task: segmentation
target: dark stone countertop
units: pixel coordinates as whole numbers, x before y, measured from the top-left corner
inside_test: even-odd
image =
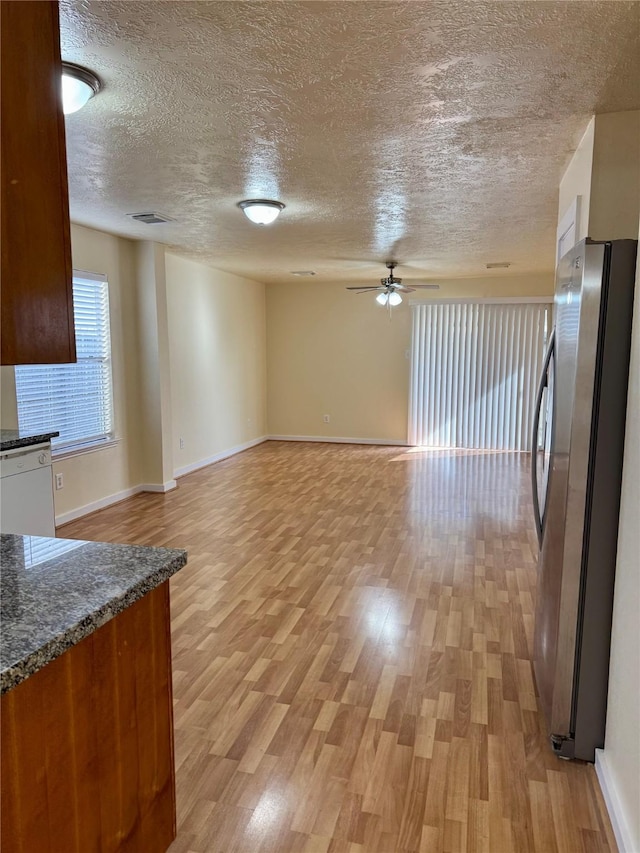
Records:
[[[0,538],[1,579],[0,600],[1,631],[0,638],[0,692],[4,693],[16,686],[169,578],[187,563],[186,551],[181,550],[4,534]]]
[[[44,443],[59,435],[59,431],[51,431],[40,434],[26,433],[10,429],[0,429],[0,451],[4,451]]]

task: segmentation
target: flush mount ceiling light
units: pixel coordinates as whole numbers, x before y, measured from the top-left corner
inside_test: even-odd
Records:
[[[268,225],[274,222],[280,213],[286,206],[282,203],[274,200],[258,199],[241,200],[238,205],[243,211],[249,220],[258,225]]]
[[[62,62],[62,93],[63,111],[65,115],[73,113],[82,108],[101,88],[101,83],[99,79],[94,73],[87,69],[69,62]]]

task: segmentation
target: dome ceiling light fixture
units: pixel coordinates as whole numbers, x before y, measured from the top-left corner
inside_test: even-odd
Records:
[[[285,207],[284,204],[278,201],[265,199],[249,199],[238,202],[238,207],[242,209],[247,218],[255,224],[262,225],[268,225],[274,222]]]
[[[62,95],[63,111],[66,116],[81,109],[102,88],[101,81],[92,71],[73,63],[62,61]]]

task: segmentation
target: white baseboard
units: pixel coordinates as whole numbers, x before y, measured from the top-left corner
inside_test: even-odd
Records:
[[[159,484],[141,484],[138,488],[139,492],[166,493],[178,487],[175,479]]]
[[[267,440],[282,441],[311,442],[334,443],[364,444],[369,445],[398,446],[406,447],[409,446],[407,442],[401,440],[345,437],[313,436],[277,435],[269,435]]]
[[[167,492],[177,487],[175,479],[163,484],[141,484],[121,491],[81,506],[64,513],[57,514],[55,518],[55,526],[58,527],[89,514],[117,503],[143,492],[151,492],[162,493]]]
[[[606,756],[606,751],[601,749],[595,749],[595,769],[620,853],[637,853],[638,849],[632,839],[628,821],[625,814],[623,805],[618,795],[611,773]]]
[[[174,471],[174,477],[177,478],[227,458],[264,442],[268,440],[269,436],[262,436],[236,446],[226,449],[206,458],[182,467],[178,468]]]
[[[57,514],[55,518],[55,525],[57,527],[104,508],[133,496],[139,493],[143,490],[142,486],[135,486],[110,495],[63,513]]]

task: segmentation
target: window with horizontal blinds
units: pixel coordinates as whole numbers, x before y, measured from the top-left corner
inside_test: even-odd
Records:
[[[82,445],[109,439],[113,437],[113,408],[108,286],[107,277],[81,272],[74,272],[73,283],[74,317],[77,354],[77,362],[72,364],[52,365],[20,365],[15,368],[19,430],[36,433],[57,430],[61,435],[51,441],[54,449],[71,449]]]
[[[415,446],[509,450],[529,450],[535,395],[551,321],[551,304],[534,302],[529,303],[431,303],[413,306],[413,328],[408,442]]]

